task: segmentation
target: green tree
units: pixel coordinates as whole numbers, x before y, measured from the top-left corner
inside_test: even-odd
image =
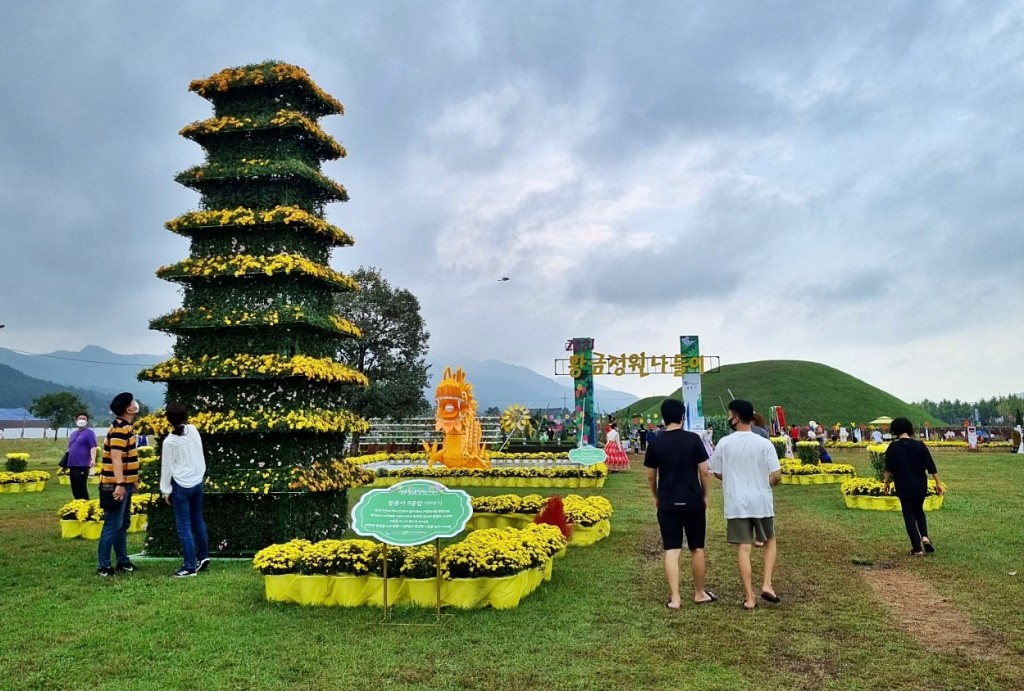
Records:
[[[483,412],[483,416],[488,417],[500,417],[502,411],[496,406],[490,406]]]
[[[29,408],[30,412],[37,417],[48,419],[51,428],[55,433],[54,440],[57,440],[57,432],[60,428],[69,427],[78,413],[88,409],[87,404],[76,394],[66,391],[61,391],[42,395],[33,400]]]
[[[370,383],[365,389],[347,391],[346,407],[365,418],[384,418],[401,419],[424,413],[430,407],[422,392],[428,381],[428,366],[425,361],[429,337],[417,298],[407,290],[392,286],[375,267],[361,267],[350,274],[360,287],[359,291],[340,294],[335,299],[336,310],[362,331],[362,338],[341,342],[338,353],[339,360],[368,377]],[[359,435],[353,433],[352,450],[358,447]]]

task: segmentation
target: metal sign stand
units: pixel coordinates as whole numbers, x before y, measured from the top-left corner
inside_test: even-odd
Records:
[[[440,538],[435,538],[436,573],[435,578],[435,612],[433,621],[427,622],[399,622],[393,620],[393,608],[389,607],[388,594],[388,565],[389,547],[387,543],[383,543],[384,547],[383,584],[383,616],[377,623],[381,625],[396,626],[435,626],[447,623],[454,618],[454,614],[442,612],[441,596],[442,584],[440,547]]]

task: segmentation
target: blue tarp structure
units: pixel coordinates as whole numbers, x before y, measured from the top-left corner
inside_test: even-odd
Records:
[[[48,420],[35,417],[27,410],[23,408],[0,408],[0,426],[19,427],[24,424],[28,427],[48,426]]]

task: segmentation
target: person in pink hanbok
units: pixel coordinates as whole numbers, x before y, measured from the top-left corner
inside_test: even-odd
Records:
[[[612,422],[607,434],[605,447],[607,468],[611,472],[615,472],[629,469],[629,459],[621,444],[616,422]]]

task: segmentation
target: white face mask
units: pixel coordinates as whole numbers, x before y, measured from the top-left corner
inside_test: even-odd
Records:
[[[84,428],[87,424],[88,423],[87,419],[77,419],[76,422],[77,427],[82,428]]]
[[[134,399],[127,410],[128,414],[137,414],[140,409],[139,403],[136,401]]]

